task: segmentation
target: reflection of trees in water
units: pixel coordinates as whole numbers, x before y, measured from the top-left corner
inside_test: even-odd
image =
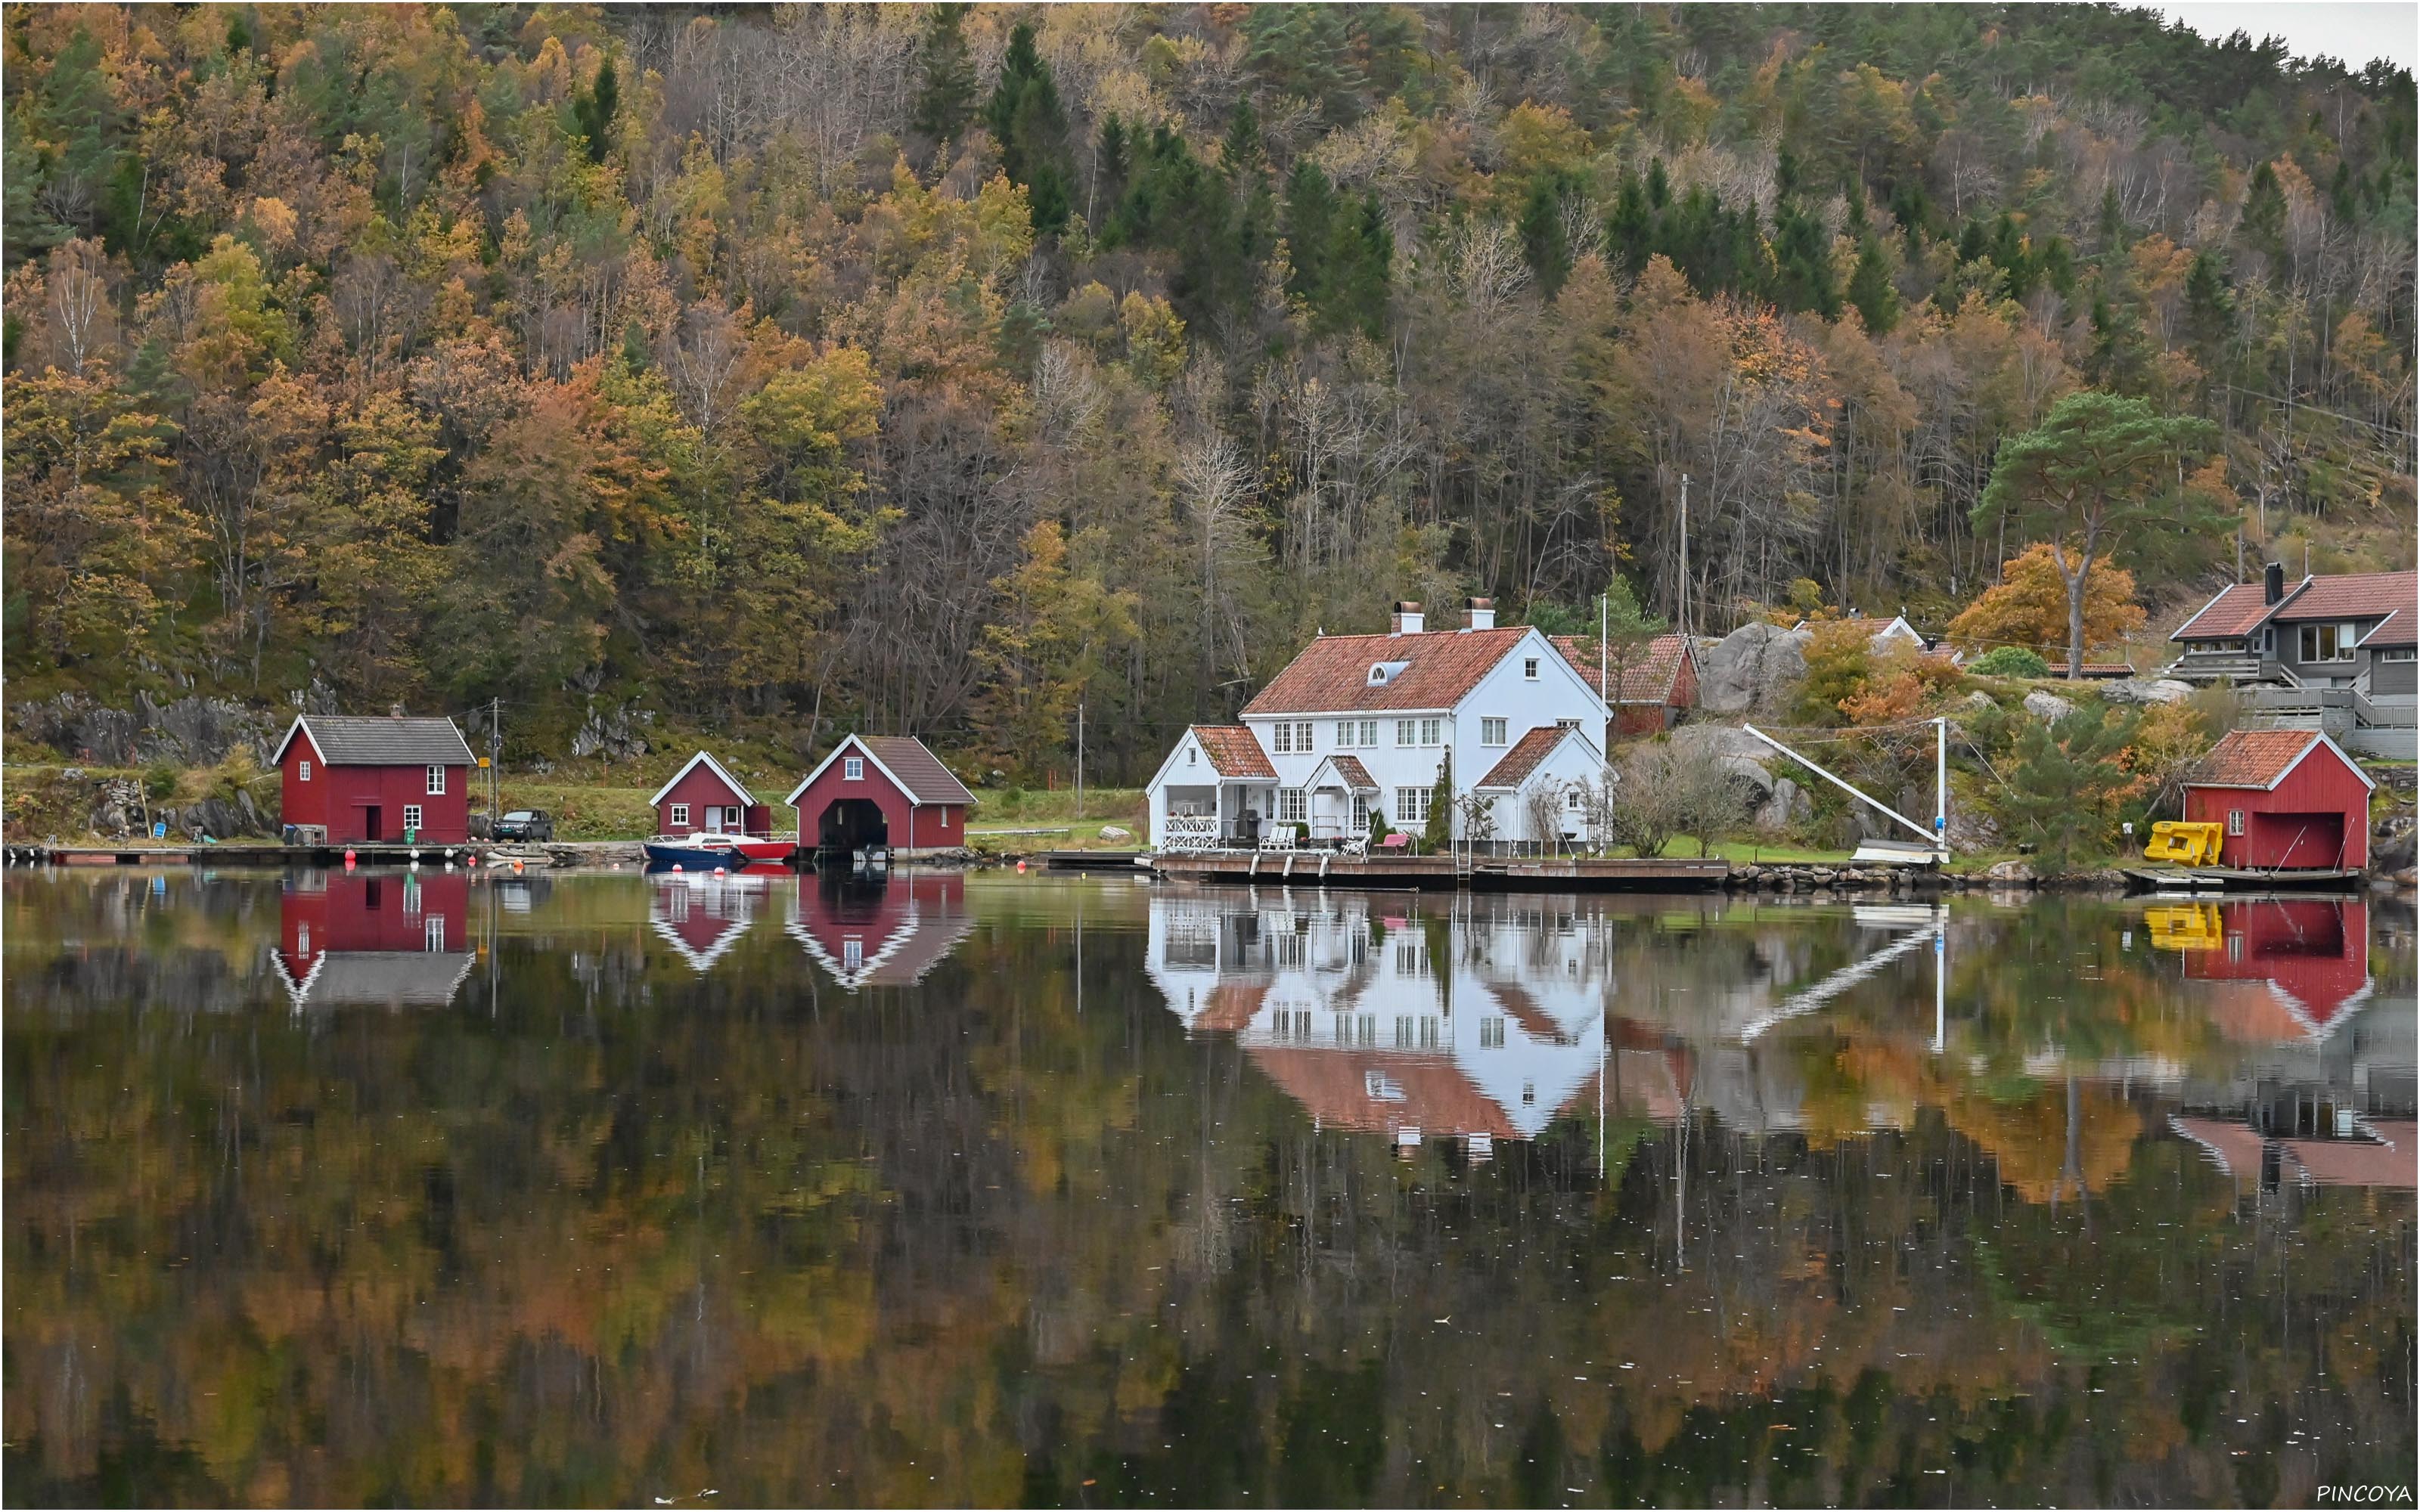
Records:
[[[12,1500],[97,1499],[122,1483],[151,1500],[628,1501],[716,1486],[725,1500],[771,1502],[1291,1501],[1559,1500],[1575,1485],[1591,1501],[2228,1501],[2270,1484],[2280,1496],[2410,1460],[2411,1201],[2396,1194],[2290,1193],[2247,1211],[2233,1185],[2109,1087],[2024,1071],[2053,1027],[2111,1054],[2210,1054],[2164,1013],[2156,976],[2111,983],[2114,1026],[2023,1004],[2089,931],[2063,914],[2059,948],[1998,939],[2022,984],[1961,979],[1978,1008],[1952,1057],[1913,1053],[1896,989],[1857,995],[1755,1050],[1795,1080],[1800,1126],[1761,1135],[1725,1116],[1603,1131],[1574,1116],[1475,1165],[1463,1149],[1318,1132],[1226,1037],[1188,1038],[1146,986],[1134,913],[1087,932],[1080,1002],[1063,918],[980,928],[916,990],[817,995],[795,944],[758,929],[706,977],[649,966],[644,916],[582,921],[569,887],[502,952],[492,1016],[482,974],[443,1011],[190,1013],[229,989],[181,986],[147,954],[42,946],[9,891],[7,1431]],[[1790,991],[1870,949],[1835,920],[1748,919],[1690,905],[1621,920],[1606,968],[1703,1071],[1716,1038],[1695,1014],[1717,991]],[[239,900],[212,926],[235,980],[276,922]],[[190,920],[136,910],[144,940],[197,949]],[[1901,1127],[1869,1134],[1851,1115],[1876,1102],[1908,1109]],[[2271,1414],[2322,1437],[2288,1450]]]

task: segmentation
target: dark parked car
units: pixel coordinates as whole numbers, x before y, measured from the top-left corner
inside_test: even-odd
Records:
[[[492,825],[492,838],[498,841],[511,841],[545,842],[554,840],[551,815],[544,810],[525,810],[507,811]]]

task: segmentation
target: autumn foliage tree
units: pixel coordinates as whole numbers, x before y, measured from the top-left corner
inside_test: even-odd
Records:
[[[2067,583],[2052,546],[2040,542],[2005,563],[2001,580],[1989,588],[1947,625],[1949,637],[1975,649],[2013,646],[2048,654],[2070,640],[2071,629]],[[2143,627],[2148,616],[2137,601],[2134,576],[2105,555],[2096,562],[2086,590],[2082,631],[2086,648],[2112,645]]]

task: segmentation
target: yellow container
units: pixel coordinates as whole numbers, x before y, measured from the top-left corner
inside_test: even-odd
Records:
[[[2214,865],[2218,859],[2224,838],[2223,825],[2213,822],[2160,821],[2153,824],[2151,840],[2143,852],[2146,859],[2192,866]]]

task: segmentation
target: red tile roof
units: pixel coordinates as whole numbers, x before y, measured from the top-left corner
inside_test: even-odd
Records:
[[[1428,632],[1416,635],[1346,635],[1320,637],[1309,644],[1244,707],[1245,716],[1451,708],[1529,634],[1527,626],[1485,630]],[[1382,684],[1373,685],[1368,677],[1373,663],[1406,663]]]
[[[1356,756],[1337,754],[1328,758],[1326,764],[1333,767],[1339,777],[1353,791],[1373,792],[1378,790],[1378,785],[1367,769]]]
[[[1620,667],[1618,684],[1612,679],[1610,670],[1601,669],[1600,643],[1595,637],[1553,636],[1553,643],[1592,689],[1600,686],[1601,671],[1606,677],[1612,702],[1619,703],[1662,703],[1671,700],[1683,667],[1689,656],[1683,639],[1678,635],[1657,636],[1633,654],[1627,665]]]
[[[2319,732],[2286,730],[2239,730],[2228,733],[2208,754],[2189,779],[2193,785],[2267,789],[2274,786],[2315,742],[2323,738]]]
[[[2326,576],[2308,579],[2299,593],[2291,593],[2273,616],[2280,623],[2382,616],[2412,609],[2420,594],[2420,571]]]
[[[1533,729],[1525,733],[1475,786],[1480,789],[1517,790],[1565,737],[1578,732],[1557,726],[1546,726]]]
[[[2415,628],[2420,628],[2420,616],[2412,606],[2407,605],[2398,609],[2366,636],[2359,643],[2364,648],[2413,646],[2415,642]]]
[[[1275,779],[1278,774],[1253,733],[1246,726],[1196,726],[1191,731],[1219,776],[1233,778],[1254,777]]]
[[[2222,590],[2169,637],[2170,640],[2226,639],[2245,635],[2264,622],[2273,607],[2266,602],[2263,583],[2237,583]]]

